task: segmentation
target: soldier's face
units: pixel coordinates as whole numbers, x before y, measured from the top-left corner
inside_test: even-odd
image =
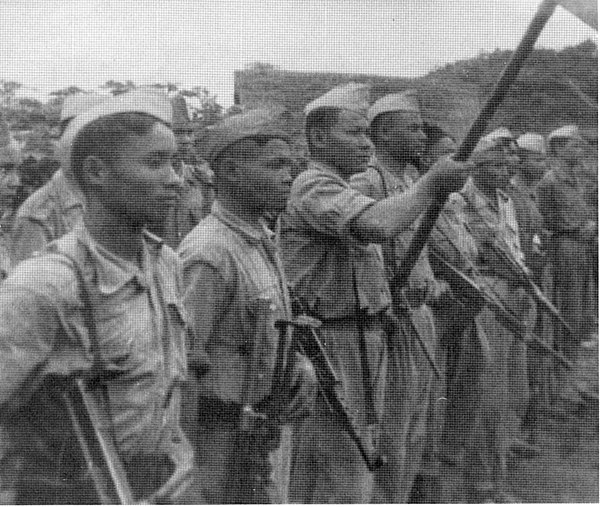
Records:
[[[141,225],[162,219],[171,207],[175,205],[180,197],[179,190],[183,181],[176,174],[171,163],[177,150],[176,140],[172,131],[163,124],[156,123],[148,134],[140,136],[133,135],[125,143],[116,161],[106,165],[107,174],[101,185],[102,198],[105,202],[106,207],[123,216],[129,221]]]
[[[537,181],[543,177],[547,168],[547,159],[544,154],[526,150],[522,150],[519,155],[521,160],[520,169],[526,179],[533,181]]]
[[[576,163],[581,161],[585,154],[586,144],[584,140],[578,139],[568,139],[563,143],[559,144],[556,150],[558,157],[570,163]]]
[[[349,177],[353,174],[359,173],[365,171],[373,151],[373,146],[368,136],[368,123],[366,119],[358,113],[347,110],[341,110],[338,116],[338,120],[329,132],[326,133],[326,149],[328,161],[330,164],[337,168],[342,177]]]
[[[419,113],[413,112],[398,112],[392,113],[383,135],[386,150],[397,159],[402,161],[413,162],[419,161],[424,156],[427,138],[423,130],[423,122]]]
[[[240,195],[249,206],[255,210],[279,214],[285,209],[290,193],[292,182],[292,174],[296,165],[296,159],[287,142],[280,139],[271,139],[262,147],[257,148],[256,155],[244,161],[237,169],[237,174]]]

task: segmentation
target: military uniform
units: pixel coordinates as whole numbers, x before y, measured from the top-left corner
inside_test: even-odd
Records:
[[[402,291],[404,301],[400,303],[405,310],[396,315],[402,323],[399,335],[392,338],[386,390],[386,398],[380,443],[381,451],[388,459],[387,465],[375,474],[375,486],[372,501],[379,502],[404,503],[408,501],[413,484],[422,464],[428,434],[427,425],[430,407],[436,381],[433,371],[418,340],[422,340],[431,358],[435,358],[438,344],[432,312],[427,304],[435,292],[436,282],[427,258],[427,249],[425,248],[412,271],[407,286]],[[373,199],[380,200],[394,194],[406,192],[413,183],[406,170],[404,179],[397,177],[382,163],[375,158],[366,172],[351,177],[351,186]],[[412,231],[408,231],[382,246],[388,280],[392,279],[416,228],[416,223]]]
[[[281,446],[281,428],[271,421],[272,426],[266,435],[255,434],[260,441],[255,453],[253,466],[241,468],[236,464],[249,451],[240,446],[242,431],[240,424],[242,398],[249,370],[255,330],[260,323],[254,306],[259,298],[269,299],[272,313],[268,316],[269,335],[261,337],[258,375],[261,380],[250,395],[252,404],[259,404],[270,394],[279,337],[273,322],[280,319],[291,320],[291,310],[273,234],[266,228],[258,229],[224,209],[217,200],[213,207],[213,212],[184,239],[179,250],[183,261],[187,288],[186,305],[193,322],[194,340],[190,345],[192,353],[207,354],[211,365],[209,372],[202,379],[186,408],[187,430],[195,444],[206,498],[210,503],[287,503],[287,477],[282,469],[292,450]]]
[[[444,480],[449,480],[453,469],[462,463],[463,452],[476,427],[482,396],[482,376],[490,360],[490,346],[479,316],[483,306],[470,301],[469,295],[461,292],[465,288],[449,283],[454,297],[445,299],[445,304],[436,305],[434,309],[439,337],[445,357],[446,375],[446,394],[447,402],[439,451]],[[430,248],[445,261],[470,277],[477,278],[477,274],[471,268],[478,255],[477,243],[465,227],[466,219],[464,208],[466,204],[460,193],[451,195],[441,214],[429,240]],[[437,264],[433,258],[432,262],[435,273],[443,279],[446,275],[443,266]],[[444,494],[450,495],[441,501],[453,501],[454,495],[450,484],[444,484]]]
[[[296,296],[302,298],[312,315],[324,322],[318,331],[340,380],[346,399],[364,439],[370,440],[374,426],[381,418],[386,374],[387,357],[383,327],[383,319],[391,300],[384,273],[382,260],[375,245],[366,243],[353,235],[349,227],[351,221],[376,201],[352,188],[330,168],[321,163],[311,162],[308,169],[300,174],[294,182],[288,208],[281,218],[281,244],[286,273]],[[291,501],[302,503],[326,503],[369,502],[371,494],[372,479],[354,444],[337,419],[329,411],[323,400],[318,400],[316,413],[299,426],[292,475]]]
[[[480,315],[480,322],[490,345],[490,359],[482,376],[482,402],[478,410],[476,427],[467,444],[466,469],[467,484],[474,498],[480,501],[491,495],[495,496],[504,494],[508,454],[510,446],[519,435],[520,419],[524,414],[529,398],[527,370],[526,346],[501,325],[491,310],[484,307]],[[522,316],[523,308],[529,308],[528,298],[513,285],[511,272],[506,269],[506,263],[499,258],[496,249],[501,247],[506,251],[519,253],[516,244],[509,245],[510,238],[514,237],[500,218],[500,202],[508,196],[498,193],[497,202],[491,201],[471,183],[466,186],[463,194],[467,203],[466,211],[470,228],[478,244],[477,268],[483,276],[482,280],[492,292],[518,316]]]
[[[551,263],[553,267],[554,291],[554,300],[560,312],[571,326],[576,336],[571,338],[562,331],[557,334],[557,346],[570,360],[575,358],[578,344],[590,330],[586,326],[589,320],[587,293],[591,277],[591,268],[587,253],[591,241],[582,234],[583,227],[595,218],[585,201],[584,189],[578,180],[564,169],[559,160],[553,160],[551,168],[538,185],[538,200],[541,213],[544,219],[544,225],[551,233],[549,253]]]
[[[146,480],[156,489],[174,471],[187,481],[194,468],[192,449],[179,426],[180,388],[186,377],[186,359],[184,337],[184,314],[180,299],[181,283],[177,256],[156,238],[148,237],[144,244],[141,268],[119,258],[102,248],[82,225],[50,246],[50,250],[19,265],[0,288],[0,403],[2,407],[2,424],[11,437],[11,448],[3,458],[19,468],[3,467],[3,474],[10,475],[15,486],[17,503],[92,503],[98,502],[74,434],[66,422],[68,418],[52,378],[90,370],[94,363],[90,334],[85,322],[81,290],[72,259],[80,266],[93,302],[93,313],[97,320],[98,349],[109,369],[120,372],[118,376],[105,382],[117,448],[137,493],[150,493],[142,484]]]

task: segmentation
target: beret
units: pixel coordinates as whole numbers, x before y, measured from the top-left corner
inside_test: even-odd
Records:
[[[567,125],[553,131],[548,135],[548,140],[549,142],[554,139],[564,138],[569,139],[584,140],[580,133],[579,129],[577,125]]]
[[[528,132],[520,136],[517,140],[517,145],[520,149],[538,153],[546,155],[546,150],[544,138],[541,134],[533,133]]]

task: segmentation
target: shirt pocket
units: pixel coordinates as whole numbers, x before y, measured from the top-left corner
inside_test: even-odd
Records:
[[[126,369],[132,368],[134,362],[141,360],[141,351],[151,350],[153,346],[152,341],[153,334],[152,319],[147,295],[145,291],[126,286],[117,291],[110,294],[98,294],[95,309],[95,317],[97,325],[100,348],[105,360],[114,365]]]

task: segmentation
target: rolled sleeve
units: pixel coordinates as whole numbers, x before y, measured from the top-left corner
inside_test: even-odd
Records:
[[[296,187],[292,192],[295,197],[296,205],[300,214],[313,229],[323,234],[340,238],[355,237],[351,232],[350,225],[355,219],[376,202],[375,200],[350,187],[343,179],[323,171],[307,171],[300,175],[294,184]]]

